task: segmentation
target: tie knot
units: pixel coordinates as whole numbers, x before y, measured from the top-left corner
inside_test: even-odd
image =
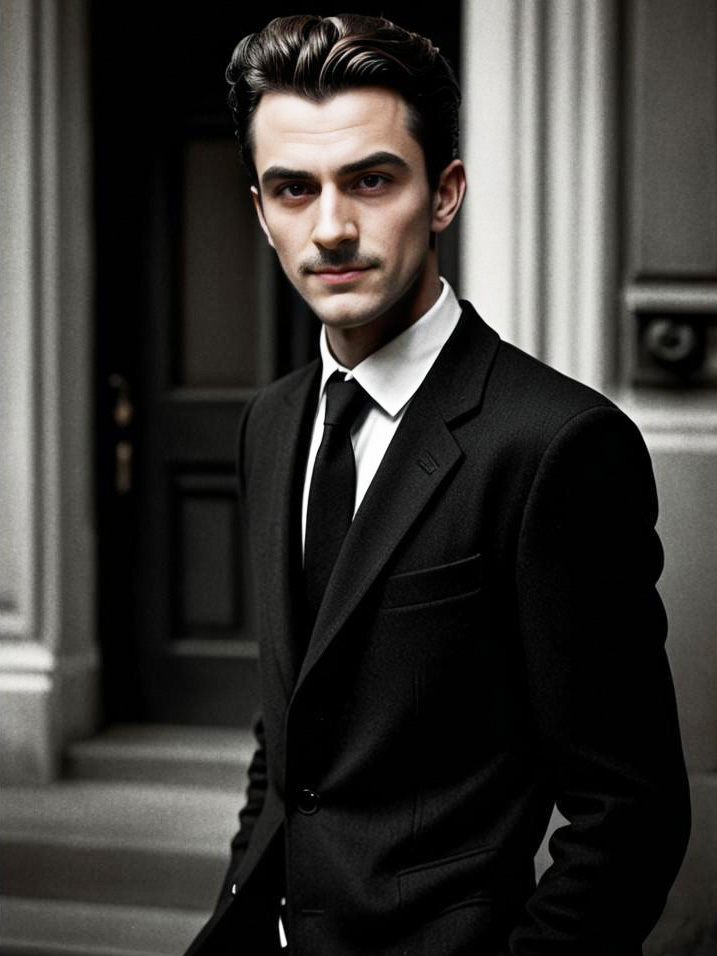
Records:
[[[324,424],[349,429],[368,397],[366,393],[355,379],[346,380],[343,373],[336,371],[329,379],[326,386],[326,406]]]

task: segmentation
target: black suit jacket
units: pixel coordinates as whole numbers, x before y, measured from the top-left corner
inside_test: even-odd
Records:
[[[501,340],[464,302],[461,321],[414,398],[353,521],[304,654],[298,554],[298,500],[319,376],[318,361],[261,391],[240,426],[238,467],[255,575],[262,705],[247,800],[218,908],[189,953],[272,953],[276,946],[276,900],[286,890],[292,956],[449,956],[634,955],[659,915],[684,852],[689,826],[688,793],[671,680],[664,649],[667,622],[655,585],[664,561],[655,529],[657,502],[649,455],[635,425],[604,396],[558,373]],[[553,864],[536,888],[532,862],[555,803],[569,822],[551,837]]]

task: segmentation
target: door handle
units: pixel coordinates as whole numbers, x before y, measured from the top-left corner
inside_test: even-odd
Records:
[[[131,388],[125,377],[117,373],[109,375],[108,383],[115,395],[112,410],[112,415],[115,428],[119,433],[119,437],[115,444],[115,455],[114,482],[115,492],[119,495],[126,495],[131,492],[133,485],[133,446],[127,432],[134,417],[134,407],[131,397]]]

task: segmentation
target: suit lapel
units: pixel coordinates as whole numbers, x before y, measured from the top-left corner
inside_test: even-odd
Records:
[[[481,401],[485,385],[499,342],[498,336],[479,318],[470,305],[463,303],[463,314],[459,324],[409,406],[349,530],[325,594],[296,686],[296,694],[307,675],[348,620],[403,538],[450,473],[459,463],[463,454],[451,431],[450,424],[463,415],[476,410]]]
[[[320,365],[317,361],[308,368],[294,389],[286,394],[276,424],[276,440],[271,443],[278,450],[272,464],[269,505],[260,511],[267,517],[261,529],[266,557],[263,572],[271,582],[266,608],[272,639],[269,644],[280,671],[287,699],[291,696],[300,662],[297,655],[306,642],[299,630],[302,626],[300,583],[299,513],[306,456],[316,404]]]

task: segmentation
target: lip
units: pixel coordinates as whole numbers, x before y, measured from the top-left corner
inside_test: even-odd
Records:
[[[368,271],[368,268],[332,268],[330,267],[323,270],[317,270],[313,273],[323,282],[333,285],[352,282],[357,280]]]

